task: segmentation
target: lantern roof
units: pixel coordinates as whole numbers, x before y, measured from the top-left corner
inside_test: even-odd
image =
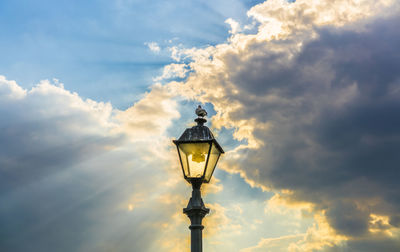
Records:
[[[184,132],[179,138],[178,140],[173,140],[174,144],[197,142],[214,142],[216,147],[218,148],[221,153],[225,153],[224,152],[222,148],[216,140],[210,129],[206,126],[203,124],[208,121],[202,116],[203,114],[197,112],[201,108],[199,104],[199,108],[195,112],[200,116],[193,121],[197,122],[197,125],[190,128],[187,128]],[[204,109],[201,110],[205,111]]]

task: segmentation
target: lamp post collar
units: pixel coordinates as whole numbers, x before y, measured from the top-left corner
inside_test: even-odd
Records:
[[[204,126],[204,123],[208,121],[204,118],[199,117],[197,118],[193,121],[197,122],[197,126]]]

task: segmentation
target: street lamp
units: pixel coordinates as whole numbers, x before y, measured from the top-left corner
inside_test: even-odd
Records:
[[[179,139],[173,141],[177,148],[182,169],[184,177],[188,182],[192,184],[193,191],[187,207],[182,210],[190,219],[191,223],[189,227],[191,231],[191,252],[202,252],[202,230],[204,227],[202,224],[202,220],[206,214],[208,214],[210,210],[206,208],[201,197],[200,188],[202,183],[208,183],[210,180],[220,156],[224,152],[222,148],[217,142],[209,128],[203,124],[207,121],[204,117],[208,113],[199,105],[195,113],[199,116],[195,120],[198,125],[186,129]]]

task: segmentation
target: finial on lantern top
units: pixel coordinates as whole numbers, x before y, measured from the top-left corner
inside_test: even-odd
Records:
[[[199,123],[197,124],[201,126],[206,122],[208,121],[204,118],[207,114],[206,110],[201,107],[201,105],[198,105],[197,110],[196,108],[195,112],[198,117],[198,118],[195,119],[195,122]]]
[[[195,111],[196,115],[200,117],[203,117],[207,115],[207,114],[206,110],[201,107],[201,105],[198,105],[198,107]]]

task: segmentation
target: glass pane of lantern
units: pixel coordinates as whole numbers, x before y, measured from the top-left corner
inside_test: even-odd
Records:
[[[188,160],[186,152],[181,148],[183,144],[181,144],[177,147],[179,148],[179,153],[182,164],[183,171],[185,176],[188,176],[189,172],[188,165]]]
[[[209,182],[209,180],[210,180],[216,165],[220,156],[220,152],[217,147],[216,149],[215,143],[212,143],[209,160],[207,165],[207,169],[205,175],[205,182]]]
[[[180,155],[182,156],[180,157],[185,156],[188,167],[188,171],[187,175],[185,170],[185,172],[186,176],[190,178],[198,178],[203,176],[204,172],[205,166],[207,159],[210,146],[210,143],[184,143],[179,145],[180,151],[186,155]]]

